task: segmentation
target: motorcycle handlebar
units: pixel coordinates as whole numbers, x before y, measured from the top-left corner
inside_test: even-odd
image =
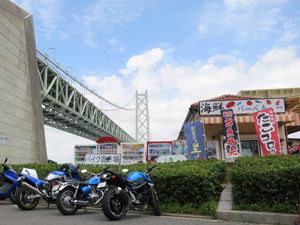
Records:
[[[146,173],[150,172],[151,171],[156,168],[157,168],[157,165],[156,165],[152,167],[148,169],[147,169]]]

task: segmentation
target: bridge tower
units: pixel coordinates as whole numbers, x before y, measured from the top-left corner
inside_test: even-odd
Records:
[[[148,104],[148,100],[147,89],[146,92],[143,94],[139,94],[137,90],[136,93],[136,140],[137,142],[144,141],[148,141],[150,140],[149,135],[150,134],[149,129],[149,117]]]

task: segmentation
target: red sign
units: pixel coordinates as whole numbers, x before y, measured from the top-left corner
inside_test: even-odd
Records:
[[[253,113],[252,116],[253,116],[256,128],[256,132],[258,136],[262,148],[263,154],[264,155],[280,155],[280,145],[278,136],[278,132],[276,122],[276,120],[273,108],[270,108],[263,110]]]

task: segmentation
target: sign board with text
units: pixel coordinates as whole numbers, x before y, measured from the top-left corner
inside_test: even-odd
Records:
[[[86,156],[85,154],[85,159],[84,164],[89,165],[119,165],[120,163],[120,155],[118,154],[87,154]],[[109,158],[111,159],[108,159]]]
[[[223,110],[232,109],[234,114],[250,114],[269,108],[273,108],[275,113],[285,113],[286,110],[284,98],[276,98],[272,99],[254,99],[244,100],[222,101],[200,101],[199,104],[199,111],[200,115],[204,116],[215,115],[221,115],[221,110]]]

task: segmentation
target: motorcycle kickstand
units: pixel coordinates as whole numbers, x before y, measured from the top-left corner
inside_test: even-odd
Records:
[[[48,202],[47,210],[48,208],[49,210],[50,203]]]
[[[84,214],[86,211],[86,205],[84,208]]]

